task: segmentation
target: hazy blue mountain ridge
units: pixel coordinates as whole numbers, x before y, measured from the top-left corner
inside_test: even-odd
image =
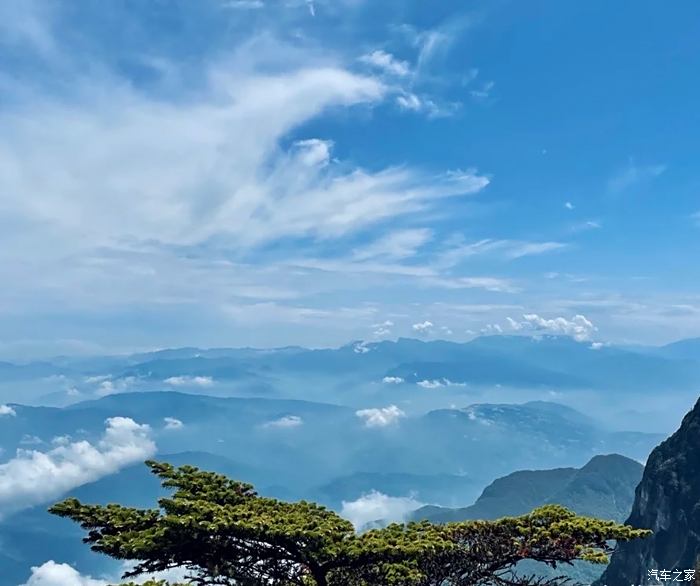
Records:
[[[634,501],[634,491],[642,476],[644,466],[633,460],[616,454],[596,456],[579,469],[570,467],[547,470],[521,470],[498,479],[485,488],[474,504],[468,507],[453,509],[441,507],[423,507],[413,514],[414,519],[426,519],[436,522],[458,521],[472,519],[494,519],[506,516],[514,516],[526,513],[539,506],[550,503],[563,505],[580,514],[614,520],[621,522],[627,517]]]

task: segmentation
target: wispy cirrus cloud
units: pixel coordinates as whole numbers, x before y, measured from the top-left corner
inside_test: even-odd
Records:
[[[437,257],[437,265],[443,267],[451,267],[471,258],[488,255],[502,258],[508,260],[514,260],[529,256],[540,255],[569,248],[569,243],[554,241],[527,241],[503,239],[484,239],[469,243],[465,243],[461,236],[450,240]]]
[[[543,254],[545,253],[563,249],[568,247],[567,243],[548,241],[550,242],[520,242],[514,241],[509,243],[509,245],[505,246],[506,250],[504,252],[506,258],[512,259],[516,259],[528,256]]]
[[[409,63],[406,61],[398,59],[392,54],[380,49],[378,49],[361,57],[360,61],[388,74],[402,77],[408,75],[411,71]]]
[[[556,307],[554,296],[576,297],[578,289],[606,288],[601,276],[575,273],[587,240],[574,235],[600,226],[596,199],[564,186],[552,201],[566,220],[557,234],[528,221],[528,236],[501,214],[507,204],[515,215],[531,213],[508,195],[508,177],[490,176],[490,168],[472,169],[456,150],[443,159],[443,146],[383,139],[405,124],[440,140],[442,122],[428,119],[450,113],[461,132],[472,103],[506,90],[485,63],[464,63],[461,41],[474,21],[459,10],[440,23],[423,21],[368,33],[362,22],[377,6],[360,0],[234,0],[173,6],[172,18],[186,23],[193,36],[174,40],[171,32],[154,27],[140,10],[87,16],[77,45],[70,13],[61,13],[63,2],[9,1],[0,6],[0,44],[28,66],[1,76],[0,141],[0,258],[5,286],[0,291],[0,352],[24,357],[72,352],[99,353],[178,344],[333,345],[370,335],[374,339],[414,334],[411,324],[427,316],[437,324],[434,335],[471,333],[526,311],[542,316],[587,315],[603,329],[610,322],[632,330],[630,314],[610,307],[608,316]],[[665,166],[631,161],[610,179],[611,191],[630,191],[666,173]],[[138,37],[118,62],[95,36],[109,20]],[[440,302],[493,309],[455,319],[433,311]],[[637,323],[670,323],[692,333],[689,324],[650,308]],[[108,378],[90,386],[102,395],[129,383]],[[203,25],[226,21],[203,45],[196,44]],[[561,275],[542,284],[540,274]],[[483,216],[459,215],[463,207]],[[449,240],[456,230],[468,237]],[[541,146],[556,147],[544,136]]]
[[[360,248],[355,249],[352,253],[352,259],[356,261],[362,261],[372,259],[399,260],[412,257],[424,245],[431,240],[432,236],[431,230],[426,228],[397,230],[382,236],[376,240]]]
[[[31,12],[73,78],[69,92],[38,91],[30,82],[16,81],[7,88],[11,98],[1,112],[0,167],[6,180],[0,218],[2,250],[23,249],[22,257],[0,254],[15,289],[0,291],[0,305],[27,312],[37,305],[98,310],[142,306],[172,307],[204,302],[237,321],[247,321],[244,312],[265,307],[288,322],[333,315],[333,311],[299,303],[281,303],[338,285],[316,271],[314,282],[289,263],[294,247],[271,264],[241,259],[288,241],[311,241],[317,250],[398,219],[416,217],[438,207],[444,199],[475,195],[485,189],[491,179],[475,170],[434,171],[405,165],[371,169],[334,159],[335,141],[314,134],[286,141],[289,134],[331,111],[373,108],[389,99],[394,91],[384,80],[387,68],[403,78],[403,62],[384,52],[368,53],[367,60],[383,74],[362,73],[341,57],[262,36],[249,38],[225,54],[203,64],[204,75],[188,88],[187,73],[165,57],[159,58],[160,70],[170,70],[175,85],[167,95],[131,82],[105,63],[94,62],[94,67],[79,67],[53,34],[50,22]],[[437,276],[430,268],[400,266],[432,238],[430,228],[398,229],[348,253],[318,259],[318,268],[331,272],[336,268],[412,277]],[[233,2],[228,8],[257,8],[258,2]],[[91,144],[90,153],[79,155],[84,144]],[[309,259],[306,268],[313,270],[316,259]]]
[[[602,222],[599,220],[585,220],[571,225],[569,228],[569,232],[573,234],[595,230],[600,230],[603,226]]]
[[[614,193],[621,193],[640,185],[647,183],[663,174],[667,169],[667,165],[663,164],[654,164],[640,165],[631,159],[626,165],[614,173],[608,182],[608,190]]]
[[[401,91],[395,98],[396,103],[402,111],[425,114],[430,118],[440,118],[450,116],[454,114],[459,110],[460,106],[459,102],[447,102],[437,101],[433,98],[423,94],[420,95],[411,91]]]

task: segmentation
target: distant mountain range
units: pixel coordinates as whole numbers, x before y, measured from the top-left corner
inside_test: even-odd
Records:
[[[420,384],[446,387],[460,385],[477,387],[500,386],[518,388],[614,390],[624,392],[694,390],[700,387],[700,339],[685,340],[659,348],[629,348],[593,345],[560,336],[525,337],[500,335],[480,337],[464,344],[441,340],[425,341],[402,338],[395,341],[356,342],[334,349],[309,349],[294,347],[267,350],[219,348],[215,349],[181,348],[123,356],[101,356],[90,358],[61,357],[27,364],[0,363],[0,400],[29,403],[38,402],[60,405],[77,401],[90,395],[127,391],[177,389],[213,394],[307,398],[319,399],[320,386],[327,401],[336,402],[361,387],[390,380],[406,389]]]
[[[189,463],[254,483],[262,493],[284,499],[308,498],[340,510],[344,501],[355,501],[371,490],[398,497],[410,495],[423,502],[462,506],[474,500],[482,486],[519,467],[542,468],[582,465],[597,453],[615,451],[641,460],[661,438],[657,434],[610,432],[576,410],[552,403],[532,402],[521,404],[474,404],[462,409],[444,409],[403,417],[392,411],[360,412],[344,406],[284,399],[211,397],[170,391],[115,394],[62,408],[9,405],[15,415],[5,415],[0,426],[0,444],[7,449],[0,456],[0,464],[12,458],[16,449],[37,449],[45,452],[83,440],[99,446],[107,417],[128,417],[150,426],[150,435],[163,458],[177,464]],[[51,558],[78,562],[93,574],[109,569],[106,561],[98,556],[86,557],[73,527],[62,520],[50,518],[42,505],[0,519],[0,548],[9,574],[21,584],[29,567]],[[161,490],[142,465],[134,465],[56,496],[76,496],[90,502],[119,502],[136,506],[153,505]]]
[[[266,484],[284,483],[290,491],[305,491],[337,477],[357,472],[373,473],[390,472],[419,475],[465,475],[482,484],[520,467],[544,468],[559,465],[580,465],[597,453],[614,451],[642,461],[663,436],[641,432],[611,432],[571,408],[548,402],[530,402],[522,404],[475,404],[462,409],[442,409],[407,417],[397,410],[384,412],[381,408],[357,411],[344,406],[282,399],[212,397],[172,392],[121,393],[61,408],[33,407],[11,404],[16,416],[6,417],[0,428],[0,443],[6,450],[0,459],[9,457],[18,448],[50,446],[52,438],[66,436],[98,442],[108,417],[123,416],[151,426],[153,437],[162,453],[197,451],[221,455],[247,466],[275,470],[274,474],[256,479]],[[177,421],[177,429],[172,429],[166,418]]]
[[[621,520],[627,515],[642,463],[667,434],[648,432],[635,413],[643,407],[657,420],[656,405],[679,405],[678,397],[700,390],[700,341],[688,340],[660,348],[595,347],[563,337],[490,336],[463,343],[406,339],[378,342],[355,342],[336,349],[315,350],[293,347],[270,350],[181,348],[123,356],[63,357],[27,364],[0,363],[0,466],[37,452],[59,455],[103,445],[107,420],[119,416],[149,427],[140,429],[159,458],[178,464],[189,463],[253,483],[261,493],[284,499],[312,499],[338,510],[370,493],[433,504],[416,514],[438,521],[525,513],[544,502],[558,502],[581,513]],[[46,514],[44,503],[16,512],[0,503],[0,565],[11,586],[26,581],[29,567],[52,559],[72,563],[95,575],[114,568],[83,546],[74,525]],[[133,460],[73,484],[54,499],[74,495],[86,501],[149,506],[162,492],[143,466]],[[604,425],[591,400],[629,410],[629,417]],[[587,413],[562,403],[578,393]],[[666,473],[667,464],[657,466],[660,479]]]

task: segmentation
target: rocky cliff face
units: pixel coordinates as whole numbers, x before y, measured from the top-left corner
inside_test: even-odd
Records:
[[[612,557],[611,563],[597,584],[611,586],[625,586],[649,583],[648,570],[683,570],[696,568],[700,554],[700,399],[692,411],[686,415],[678,431],[656,448],[649,457],[641,482],[636,490],[633,508],[627,523],[635,527],[651,529],[654,533],[650,538],[620,545]]]

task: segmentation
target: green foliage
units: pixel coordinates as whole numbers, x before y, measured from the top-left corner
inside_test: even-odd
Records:
[[[169,583],[164,580],[147,580],[147,581],[137,585],[136,583],[131,582],[120,585],[121,586],[190,586],[185,584],[177,584]]]
[[[151,469],[173,493],[159,500],[157,509],[142,510],[113,505],[85,505],[72,498],[51,507],[51,513],[77,521],[88,533],[84,540],[94,550],[118,559],[136,561],[136,566],[124,578],[175,568],[186,568],[191,584],[235,586],[438,586],[448,583],[452,586],[499,584],[556,584],[560,581],[516,576],[512,569],[520,560],[531,559],[554,566],[578,560],[606,563],[610,540],[625,541],[649,534],[616,523],[578,516],[559,506],[544,506],[528,515],[491,521],[471,521],[438,525],[427,522],[394,525],[357,535],[349,522],[323,507],[305,501],[289,503],[257,495],[252,486],[188,466],[177,468],[165,463],[146,462]],[[151,581],[148,586],[165,586],[163,582]]]

